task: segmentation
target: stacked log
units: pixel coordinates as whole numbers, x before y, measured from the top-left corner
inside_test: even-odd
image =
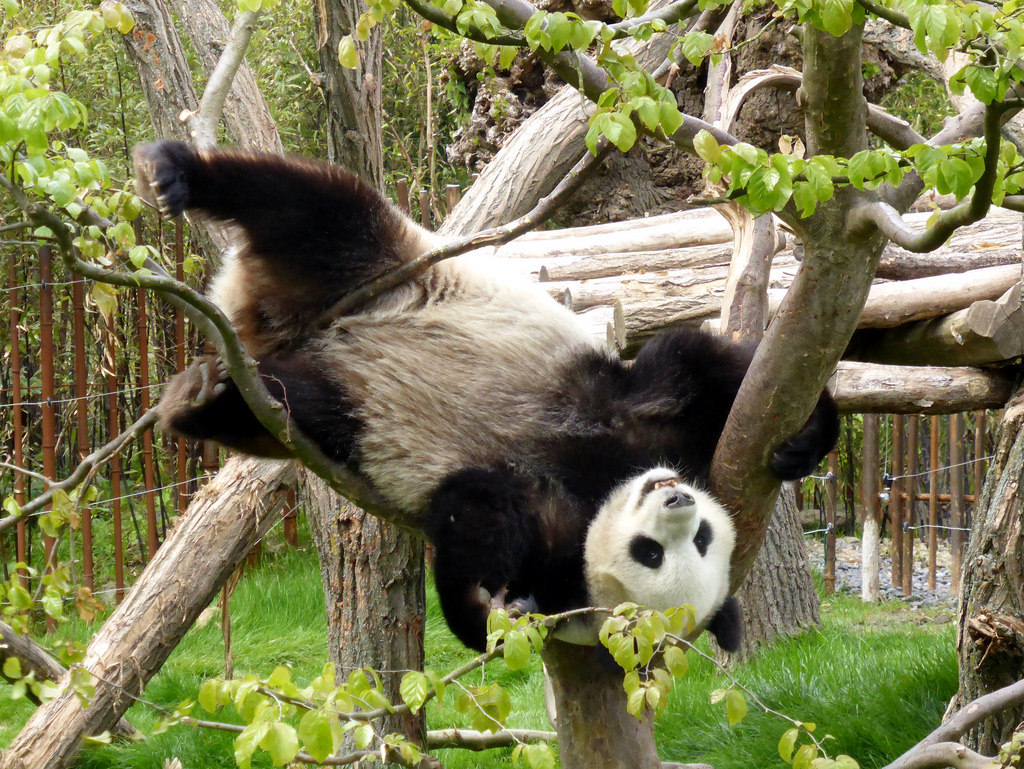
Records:
[[[943,246],[930,254],[912,254],[891,244],[885,251],[848,357],[862,362],[859,367],[843,369],[836,379],[844,409],[901,413],[938,412],[992,406],[1007,394],[1005,377],[976,369],[896,372],[894,366],[990,367],[1024,355],[1024,310],[1021,306],[1021,215],[997,208],[983,221],[960,230]],[[581,315],[594,338],[629,356],[660,329],[682,326],[718,328],[732,253],[732,235],[726,220],[711,208],[703,208],[628,222],[529,234],[500,248],[481,250],[474,257],[494,259],[502,268],[529,275],[543,284],[553,296]],[[800,266],[800,245],[779,238],[769,280],[769,316],[775,312]],[[910,225],[924,227],[930,211],[907,215]],[[867,363],[889,365],[872,370],[862,368]]]

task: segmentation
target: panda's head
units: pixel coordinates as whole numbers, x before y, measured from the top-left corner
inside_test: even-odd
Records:
[[[730,560],[735,541],[735,530],[726,510],[707,493],[683,482],[673,470],[656,467],[618,486],[603,503],[588,531],[585,549],[586,578],[591,601],[595,606],[611,607],[626,601],[661,610],[682,605],[693,605],[698,623],[704,623],[722,606],[728,596]]]

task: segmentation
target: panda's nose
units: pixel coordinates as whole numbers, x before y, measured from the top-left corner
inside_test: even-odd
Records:
[[[664,505],[667,508],[674,509],[690,507],[695,505],[695,499],[689,494],[678,490],[674,490],[666,499]]]

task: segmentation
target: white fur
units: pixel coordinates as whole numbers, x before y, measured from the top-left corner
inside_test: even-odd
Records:
[[[682,605],[693,605],[698,623],[702,623],[720,607],[728,595],[730,560],[735,541],[735,531],[727,511],[706,492],[681,482],[673,470],[656,467],[619,486],[603,504],[588,531],[585,553],[587,582],[594,605],[610,608],[628,600],[660,611]],[[630,555],[630,542],[638,533],[660,542],[664,549],[664,561],[657,570],[638,564]],[[693,540],[702,519],[711,524],[712,538],[706,554],[701,556]],[[666,502],[678,491],[693,497],[694,504],[683,507],[666,507]],[[641,498],[642,490],[649,480],[665,484]]]
[[[457,259],[437,265],[421,282],[368,311],[338,319],[324,339],[323,350],[332,370],[338,372],[364,429],[357,450],[361,468],[384,494],[405,509],[421,510],[439,480],[463,467],[488,467],[509,456],[510,446],[528,457],[538,439],[561,428],[554,405],[565,368],[584,349],[594,346],[577,317],[532,284],[487,274],[467,260]]]

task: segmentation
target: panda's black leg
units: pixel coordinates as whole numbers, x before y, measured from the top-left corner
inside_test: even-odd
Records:
[[[340,168],[308,161],[230,151],[198,151],[181,142],[164,141],[136,146],[134,157],[140,195],[156,204],[165,215],[176,216],[187,210],[197,210],[212,218],[236,224],[243,229],[247,240],[246,257],[262,261],[275,284],[294,274],[306,285],[322,289],[326,285],[341,293],[397,264],[408,247],[408,221],[372,187]]]
[[[289,452],[253,415],[235,384],[227,375],[222,362],[215,356],[203,356],[173,378],[157,406],[164,429],[196,439],[210,440],[247,454],[275,458],[289,457]],[[337,384],[322,375],[323,368],[311,356],[297,352],[284,355],[268,357],[258,363],[261,378],[271,395],[285,405],[292,420],[329,455],[340,462],[348,460],[357,426],[348,411],[345,395]]]
[[[837,442],[839,437],[840,425],[838,410],[834,401],[828,393],[823,393],[804,427],[773,453],[771,468],[775,476],[781,480],[797,480],[811,474]]]
[[[738,651],[742,637],[742,610],[738,600],[731,595],[712,617],[707,624],[707,630],[713,634],[718,644],[724,651],[733,652]]]
[[[429,525],[434,552],[434,575],[442,609],[449,628],[466,646],[482,651],[486,644],[486,624],[492,597],[503,596],[507,587],[519,579],[522,571],[540,545],[536,516],[531,508],[529,490],[512,472],[500,470],[467,469],[447,477],[430,500]]]

